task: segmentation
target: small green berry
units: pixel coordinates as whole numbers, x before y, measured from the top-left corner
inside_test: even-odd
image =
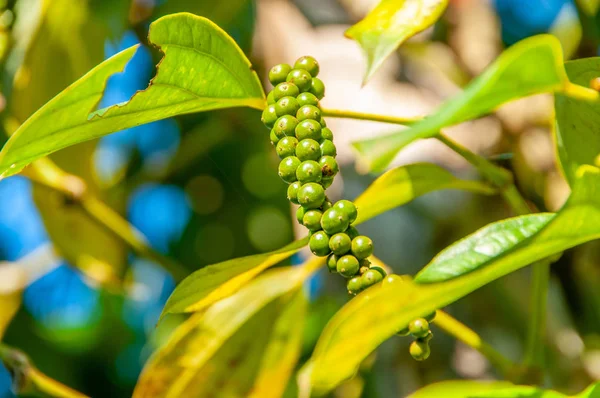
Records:
[[[334,177],[323,177],[321,183],[326,190],[328,188],[332,185],[334,181]]]
[[[326,197],[325,201],[324,202],[321,207],[322,211],[325,211],[329,209],[333,206],[332,202]]]
[[[429,330],[429,324],[426,319],[422,318],[418,318],[416,319],[415,319],[409,323],[409,328],[410,334],[417,338],[421,337],[425,337],[428,334]]]
[[[303,218],[308,209],[302,206],[301,206],[297,209],[296,214],[296,218],[299,224],[303,225]]]
[[[333,134],[330,128],[325,127],[323,128],[322,129],[322,138],[326,140],[333,141]]]
[[[299,182],[303,184],[310,183],[316,183],[320,182],[322,178],[322,174],[320,164],[312,160],[308,160],[302,162],[296,171],[296,176]]]
[[[339,258],[340,257],[332,253],[327,257],[326,264],[328,269],[330,273],[337,273],[337,262]]]
[[[361,259],[365,259],[373,254],[373,244],[371,239],[365,236],[357,236],[352,241],[352,249],[351,247],[352,252],[357,258]],[[348,216],[345,212],[344,214],[348,219]],[[335,204],[334,207],[335,210]]]
[[[321,150],[318,142],[312,139],[307,138],[300,141],[298,146],[295,149],[295,153],[298,158],[303,161],[307,160],[318,161],[321,157]]]
[[[329,244],[329,236],[323,231],[318,231],[311,236],[309,240],[309,247],[312,253],[316,255],[321,257],[326,256],[330,253]]]
[[[323,156],[330,156],[334,157],[337,156],[337,150],[335,145],[331,140],[327,139],[322,139],[320,145]],[[321,131],[321,135],[323,136],[323,131]]]
[[[268,105],[272,105],[276,102],[274,98],[273,91],[270,91],[268,95],[267,96],[267,103]]]
[[[321,127],[319,123],[311,119],[307,119],[299,123],[295,129],[295,135],[300,141],[304,139],[308,138],[312,139],[316,141],[321,141]]]
[[[390,285],[398,283],[402,281],[402,280],[399,275],[393,274],[388,274],[383,280],[383,285]]]
[[[272,144],[275,145],[279,142],[280,139],[276,134],[274,130],[275,129],[271,129],[270,134],[270,139]]]
[[[281,161],[279,165],[278,172],[279,176],[286,182],[291,184],[297,180],[296,175],[296,169],[300,166],[301,162],[297,157],[293,156],[288,156]]]
[[[284,82],[277,85],[272,91],[274,100],[276,102],[283,98],[287,96],[294,97],[298,96],[300,92],[298,88],[294,83]]]
[[[309,119],[317,121],[320,127],[320,124],[318,121],[321,119],[321,113],[320,109],[315,106],[311,105],[305,105],[297,109],[296,117],[300,121]]]
[[[309,105],[317,106],[317,108],[319,104],[319,100],[313,94],[306,92],[298,95],[297,98],[298,102],[300,106]]]
[[[427,343],[432,340],[434,336],[433,335],[432,331],[430,330],[426,336],[416,339],[419,341],[425,342]]]
[[[362,282],[361,278],[357,276],[348,280],[347,285],[347,289],[349,294],[353,295],[357,295],[363,289]]]
[[[316,77],[318,74],[320,69],[319,64],[315,58],[311,56],[302,56],[296,61],[294,65],[294,69],[301,69],[305,70],[310,73],[311,77]]]
[[[417,361],[423,361],[427,359],[430,355],[430,348],[428,343],[416,340],[412,342],[409,348],[410,355]]]
[[[437,311],[434,311],[423,317],[430,323],[434,321],[437,314]]]
[[[286,136],[295,136],[295,130],[299,122],[294,116],[288,115],[284,115],[279,117],[275,123],[274,128],[275,133],[280,139]]]
[[[323,176],[328,177],[333,177],[339,172],[339,168],[336,159],[331,156],[323,156],[319,159],[319,163],[321,167]]]
[[[371,269],[378,272],[381,276],[382,279],[386,277],[387,276],[387,272],[381,267],[377,266],[371,266],[370,269]],[[362,262],[368,262],[370,265],[370,261],[366,259],[362,259],[364,260],[361,260],[361,265],[362,267]]]
[[[292,69],[290,65],[286,64],[280,64],[273,66],[270,70],[268,74],[269,80],[271,84],[275,86],[280,83],[285,82],[288,75]]]
[[[264,110],[261,117],[261,120],[266,127],[270,129],[272,129],[277,119],[277,112],[275,106],[276,105],[268,105]]]
[[[323,187],[317,183],[309,183],[302,185],[298,192],[298,200],[300,204],[308,209],[316,209],[321,206],[325,199],[325,193]]]
[[[277,153],[281,160],[282,159],[290,156],[294,156],[296,153],[296,148],[298,144],[298,140],[294,137],[284,137],[277,143],[276,150]]]
[[[397,332],[396,334],[400,336],[406,336],[410,334],[409,329],[410,328],[406,327]]]
[[[348,200],[340,200],[334,204],[334,207],[338,209],[347,214],[348,217],[350,221],[350,223],[352,223],[356,220],[358,213],[357,209],[353,202]],[[367,256],[365,257],[361,257],[364,258],[369,257]]]
[[[338,233],[343,232],[347,229],[349,225],[349,221],[347,215],[338,210],[334,208],[332,208],[325,211],[322,218],[321,223],[322,228],[329,234],[332,235]]]
[[[295,97],[284,97],[276,102],[275,107],[276,112],[278,117],[285,115],[296,115],[300,108],[300,107]]]
[[[337,263],[337,269],[338,273],[339,273],[345,277],[350,278],[356,275],[359,269],[359,262],[354,256],[350,255],[345,255],[340,257]]]
[[[288,200],[292,203],[297,204],[299,203],[297,198],[298,192],[302,184],[300,182],[296,181],[295,181],[288,186],[287,192],[287,196]]]
[[[318,210],[309,210],[305,212],[303,219],[303,224],[309,231],[314,232],[321,230],[320,224],[320,220],[322,216],[322,212]]]
[[[371,269],[367,271],[361,276],[362,282],[365,287],[369,287],[374,285],[379,282],[383,279],[383,277],[378,271]]]
[[[292,69],[286,78],[286,81],[294,84],[299,87],[300,92],[304,92],[309,91],[312,85],[312,77],[309,72],[303,69]]]
[[[320,124],[322,128],[326,128],[327,126],[326,120],[322,117],[321,118],[319,121]]]
[[[358,231],[355,226],[350,225],[346,231],[346,232],[352,240],[353,239],[360,235]]]
[[[320,100],[324,97],[325,93],[325,86],[321,79],[317,78],[313,78],[311,82],[311,86],[308,91],[313,94]]]
[[[338,233],[332,236],[331,236],[329,244],[330,244],[330,248],[334,254],[339,255],[344,255],[350,251],[351,243],[351,239],[347,234],[342,232],[343,233]]]

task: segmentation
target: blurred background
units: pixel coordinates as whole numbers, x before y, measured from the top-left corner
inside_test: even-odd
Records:
[[[149,23],[166,14],[185,11],[208,17],[225,29],[248,55],[266,86],[266,72],[270,66],[308,54],[318,58],[326,88],[325,107],[403,116],[424,115],[458,92],[506,47],[528,36],[548,32],[560,38],[567,58],[596,56],[600,48],[597,2],[590,0],[453,0],[438,24],[410,40],[362,87],[365,60],[357,44],[343,36],[344,30],[365,16],[378,0],[0,0],[0,72],[3,143],[10,132],[44,103],[99,62],[125,48],[142,44],[124,72],[110,78],[100,108],[127,100],[138,90],[146,88],[161,54],[146,42]],[[60,195],[17,175],[0,182],[0,317],[17,300],[23,287],[21,306],[2,340],[26,352],[42,372],[93,397],[129,397],[145,361],[182,319],[172,316],[155,328],[159,313],[177,281],[158,264],[136,256],[119,240],[93,222]],[[276,175],[278,160],[257,111],[240,108],[185,116],[133,128],[58,152],[52,158],[61,168],[84,179],[90,190],[129,220],[143,234],[154,249],[186,266],[188,272],[231,258],[277,249],[301,235],[292,220],[284,183]],[[590,243],[565,253],[553,267],[548,324],[548,384],[571,393],[600,378],[600,244]],[[556,211],[570,193],[556,165],[552,141],[552,96],[540,95],[505,105],[494,114],[449,129],[445,132],[473,150],[494,159],[515,172],[520,190],[540,210]],[[442,248],[491,221],[511,215],[499,198],[480,197],[457,191],[432,193],[368,222],[359,229],[375,240],[375,254],[399,274],[414,274]],[[409,338],[391,338],[357,377],[333,392],[338,397],[400,397],[432,381],[456,378],[490,379],[497,376],[482,355],[437,332],[430,359],[419,364],[408,356]],[[527,315],[529,270],[525,269],[486,286],[448,309],[511,359],[520,359]],[[327,120],[336,137],[342,173],[330,191],[330,198],[355,198],[375,179],[356,170],[349,142],[394,130],[398,127],[361,121]],[[307,360],[326,321],[348,300],[343,280],[321,273],[310,284],[311,310],[305,333],[303,360]],[[434,162],[465,178],[478,178],[467,164],[437,141],[424,140],[407,147],[395,161],[394,166],[421,161]],[[11,374],[0,365],[0,398],[11,397]],[[306,252],[291,260],[299,264]]]

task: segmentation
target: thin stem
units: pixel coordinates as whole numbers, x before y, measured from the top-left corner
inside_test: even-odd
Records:
[[[367,120],[395,124],[400,124],[404,125],[413,123],[423,119],[423,116],[403,117],[392,116],[373,114],[355,111],[344,110],[326,109],[321,110],[323,116],[338,118],[347,118],[361,120]]]
[[[530,315],[525,354],[523,363],[526,368],[541,368],[544,361],[543,341],[545,336],[546,326],[547,299],[550,274],[550,261],[544,260],[534,264],[532,270],[532,291],[530,301],[531,314]]]
[[[13,376],[15,392],[19,394],[34,395],[39,395],[55,397],[76,398],[86,398],[87,396],[49,377],[38,370],[31,362],[28,356],[21,351],[4,344],[0,342],[0,359],[11,372]]]
[[[488,344],[474,331],[442,310],[438,310],[434,323],[439,328],[451,336],[476,350],[486,357],[503,375],[507,375],[511,370],[518,366],[498,351]]]

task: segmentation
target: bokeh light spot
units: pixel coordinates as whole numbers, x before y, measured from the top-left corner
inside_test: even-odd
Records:
[[[291,225],[288,217],[275,207],[262,207],[255,210],[249,215],[247,225],[247,232],[250,240],[254,247],[261,251],[269,251],[281,247],[290,241],[291,237]]]
[[[185,190],[190,199],[192,208],[200,215],[207,215],[215,212],[223,205],[224,195],[224,190],[220,181],[214,177],[209,175],[201,175],[191,179],[186,186]]]

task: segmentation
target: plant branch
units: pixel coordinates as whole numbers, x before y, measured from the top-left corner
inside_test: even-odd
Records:
[[[438,327],[446,333],[476,350],[486,357],[490,362],[494,366],[504,375],[509,374],[511,370],[518,366],[498,351],[488,344],[474,331],[442,310],[438,310],[434,323]]]
[[[38,370],[31,362],[28,356],[20,350],[13,348],[0,342],[0,359],[11,373],[13,377],[13,388],[17,394],[34,395],[38,395],[54,397],[75,398],[86,398],[87,396],[47,376]]]
[[[532,268],[532,290],[530,300],[530,307],[531,311],[529,321],[527,338],[526,342],[524,359],[523,363],[525,367],[530,369],[541,368],[544,360],[543,344],[546,328],[547,299],[550,274],[550,266],[551,262],[548,260],[543,260],[534,264]],[[537,375],[538,380],[540,375]]]
[[[151,248],[141,233],[119,214],[103,202],[90,194],[84,181],[78,177],[66,173],[47,158],[43,158],[32,163],[25,173],[32,181],[59,192],[81,208],[89,217],[119,238],[138,254],[163,266],[178,281],[186,277],[189,273],[182,265]]]
[[[392,116],[373,114],[361,112],[345,110],[327,109],[322,109],[321,111],[323,116],[338,118],[347,118],[351,119],[375,121],[385,123],[398,124],[405,125],[413,123],[423,119],[423,116],[403,117]]]

